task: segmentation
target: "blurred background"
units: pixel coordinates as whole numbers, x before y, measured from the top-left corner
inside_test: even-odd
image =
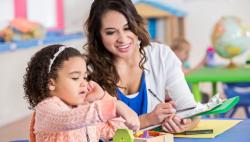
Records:
[[[61,43],[75,47],[82,51],[82,47],[86,40],[84,34],[83,24],[88,14],[92,1],[93,0],[5,0],[0,0],[0,92],[0,141],[6,141],[18,139],[28,139],[28,126],[31,112],[28,108],[27,102],[23,98],[24,94],[22,86],[23,82],[23,77],[27,63],[32,55],[44,45],[54,43]],[[246,24],[247,29],[250,23],[250,12],[249,8],[250,0],[148,0],[144,1],[134,0],[136,6],[138,11],[147,21],[148,27],[152,40],[164,43],[170,45],[172,39],[179,36],[184,37],[189,41],[192,46],[189,59],[191,66],[195,66],[204,56],[208,47],[212,46],[211,36],[215,25],[222,17],[232,16],[238,18]],[[250,54],[249,50],[247,50],[239,56],[234,57],[234,61],[239,64],[244,64]],[[216,53],[215,57],[217,64],[226,64],[230,61],[220,57]],[[245,114],[239,111],[234,117],[241,118],[246,118]],[[206,84],[200,86],[206,91],[210,92],[210,86]]]

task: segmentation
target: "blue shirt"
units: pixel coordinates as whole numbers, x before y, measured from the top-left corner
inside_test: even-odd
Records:
[[[139,92],[139,94],[133,98],[129,98],[120,91],[118,87],[116,90],[117,94],[118,94],[118,98],[126,104],[132,109],[139,115],[141,115],[147,113],[147,102],[148,104],[147,95],[147,89],[146,87],[145,76],[143,72],[141,79],[141,82]]]

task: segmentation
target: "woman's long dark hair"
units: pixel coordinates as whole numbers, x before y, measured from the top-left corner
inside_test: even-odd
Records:
[[[91,7],[89,16],[85,24],[87,32],[87,44],[83,47],[87,47],[87,64],[91,69],[90,78],[98,83],[108,92],[115,97],[115,89],[120,78],[115,67],[113,63],[112,55],[104,46],[102,41],[100,32],[101,28],[101,19],[103,15],[107,12],[111,10],[117,11],[125,16],[128,22],[128,26],[133,33],[139,37],[137,38],[141,41],[139,50],[141,55],[142,55],[142,59],[140,60],[139,67],[143,69],[143,66],[147,59],[145,54],[144,47],[150,44],[149,37],[148,33],[144,27],[145,25],[143,20],[141,16],[137,12],[131,0],[94,0]]]

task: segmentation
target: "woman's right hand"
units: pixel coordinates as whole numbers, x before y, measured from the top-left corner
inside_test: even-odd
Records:
[[[116,104],[116,107],[118,115],[124,118],[126,122],[125,123],[126,126],[130,129],[135,131],[139,130],[140,126],[140,123],[138,115],[124,103],[122,101],[118,100]]]
[[[157,105],[153,111],[148,114],[149,116],[148,115],[150,122],[151,120],[151,125],[157,125],[162,123],[165,119],[166,118],[175,113],[176,112],[175,105],[174,101],[170,101],[166,103],[161,103]]]

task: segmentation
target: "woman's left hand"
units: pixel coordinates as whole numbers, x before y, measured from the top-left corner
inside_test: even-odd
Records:
[[[187,130],[191,128],[192,126],[192,120],[190,119],[182,119],[174,114],[166,118],[162,124],[162,129],[167,132],[172,133],[179,133]]]

